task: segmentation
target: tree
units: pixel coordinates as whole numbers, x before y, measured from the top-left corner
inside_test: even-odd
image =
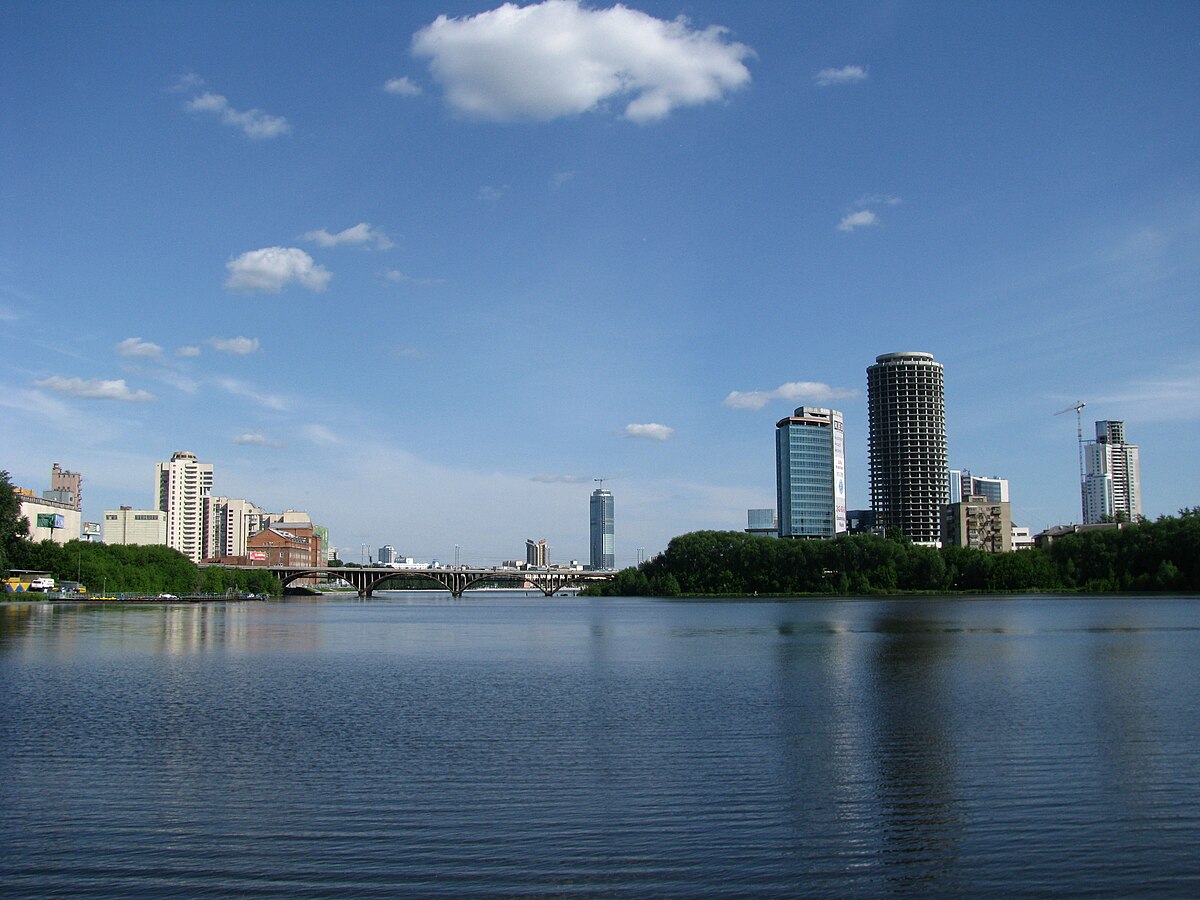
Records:
[[[0,571],[7,574],[12,556],[11,552],[18,541],[27,535],[29,530],[29,523],[27,519],[20,516],[20,498],[15,494],[8,470],[0,470]]]

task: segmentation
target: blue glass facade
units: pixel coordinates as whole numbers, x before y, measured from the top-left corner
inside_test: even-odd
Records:
[[[846,531],[844,437],[841,412],[822,408],[799,407],[794,415],[777,423],[776,437],[778,525],[780,537],[829,538]]]
[[[615,535],[613,498],[610,490],[598,489],[592,493],[590,503],[590,560],[592,569],[610,570],[615,568]]]

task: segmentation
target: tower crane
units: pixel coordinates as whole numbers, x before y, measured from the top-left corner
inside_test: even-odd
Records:
[[[1081,521],[1086,521],[1087,516],[1086,505],[1086,497],[1084,489],[1084,461],[1081,411],[1086,407],[1086,403],[1078,400],[1075,404],[1054,413],[1055,416],[1062,415],[1075,410],[1077,418],[1077,432],[1079,467],[1081,510]]]

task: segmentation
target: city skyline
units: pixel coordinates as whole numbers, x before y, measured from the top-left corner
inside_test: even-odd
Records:
[[[85,477],[84,520],[101,521],[103,509],[151,506],[145,472],[180,446],[217,465],[220,495],[309,510],[342,549],[392,542],[416,558],[511,559],[531,534],[547,535],[557,559],[589,558],[583,498],[598,475],[621,497],[618,567],[690,530],[742,528],[747,510],[775,504],[772,424],[798,405],[837,407],[845,417],[848,506],[870,508],[865,368],[878,354],[919,346],[944,364],[948,465],[1009,480],[1014,522],[1034,529],[1080,520],[1079,447],[1064,406],[1083,400],[1092,419],[1123,422],[1142,450],[1142,513],[1152,518],[1200,501],[1200,476],[1189,458],[1200,434],[1200,253],[1200,185],[1195,4],[854,5],[812,10],[787,4],[635,3],[619,16],[608,6],[537,4],[506,25],[498,2],[384,6],[308,3],[57,6],[18,1],[0,13],[12,46],[0,61],[3,220],[0,224],[0,319],[13,349],[0,363],[0,467],[40,491],[53,461]]]

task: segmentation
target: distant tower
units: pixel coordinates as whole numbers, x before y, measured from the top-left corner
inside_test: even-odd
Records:
[[[156,508],[166,513],[167,545],[181,552],[194,562],[200,562],[205,551],[206,525],[205,520],[205,500],[211,493],[213,478],[213,465],[200,463],[192,452],[176,451],[169,462],[158,462],[156,469]]]
[[[526,545],[526,564],[532,567],[539,567],[543,568],[548,566],[548,542],[544,539],[536,541],[527,538]]]
[[[1122,518],[1133,522],[1141,513],[1140,463],[1138,446],[1125,443],[1124,422],[1103,420],[1095,422],[1096,440],[1085,445],[1086,473],[1084,480],[1084,499],[1085,525],[1101,522],[1108,518]]]
[[[803,406],[795,409],[794,415],[780,420],[776,426],[778,529],[779,537],[830,538],[847,531],[843,418],[840,410]]]
[[[75,510],[82,510],[82,482],[83,478],[80,473],[63,470],[58,463],[54,463],[52,468],[50,488],[52,492],[69,492],[73,497],[72,501]]]
[[[947,500],[948,469],[945,419],[943,368],[928,352],[898,352],[878,356],[875,364],[867,368],[868,388],[870,493],[877,526],[886,529],[898,528],[916,543],[934,544],[939,541],[941,507]]]
[[[590,500],[590,556],[591,568],[599,570],[615,570],[615,541],[613,497],[611,492],[601,487],[592,492]]]

